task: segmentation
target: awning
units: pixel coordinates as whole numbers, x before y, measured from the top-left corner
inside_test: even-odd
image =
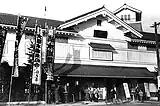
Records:
[[[111,50],[115,50],[110,44],[106,44],[96,43],[91,42],[89,45],[94,49],[103,49],[106,50],[104,49]]]
[[[150,72],[149,72],[147,68],[139,67],[126,67],[110,66],[105,66],[91,65],[87,65],[73,64],[69,64],[63,63],[65,64],[56,63],[55,66],[55,70],[54,75],[57,76],[64,76],[81,77],[98,77],[115,78],[156,78],[155,74],[154,74]]]

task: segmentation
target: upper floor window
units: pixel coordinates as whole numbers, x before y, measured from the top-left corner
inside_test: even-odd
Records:
[[[126,15],[121,15],[121,20],[128,21],[126,20],[131,20],[130,14]]]
[[[105,44],[95,43],[92,42],[89,44],[91,47],[90,51],[91,49],[90,54],[90,59],[103,60],[108,60],[112,61],[113,59],[113,52],[115,49],[109,44]]]
[[[94,37],[103,38],[107,38],[108,32],[107,31],[95,30],[94,31]]]
[[[97,26],[101,26],[102,20],[97,20]]]

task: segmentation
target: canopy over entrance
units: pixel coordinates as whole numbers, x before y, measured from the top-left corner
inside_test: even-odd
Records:
[[[64,76],[81,77],[98,77],[115,78],[156,78],[156,75],[150,72],[149,71],[147,68],[143,67],[128,67],[112,66],[106,66],[90,65],[73,64],[67,64],[63,63],[65,64],[56,63],[55,66],[55,70],[54,75],[57,76]]]

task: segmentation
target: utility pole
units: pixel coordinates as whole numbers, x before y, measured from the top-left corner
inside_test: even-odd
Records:
[[[155,35],[156,45],[156,50],[157,64],[158,74],[157,79],[158,85],[158,89],[160,89],[160,63],[159,50],[159,37],[157,33],[157,26],[159,26],[160,24],[160,22],[156,23],[158,22],[154,22],[154,25],[150,27],[154,27],[155,31]]]

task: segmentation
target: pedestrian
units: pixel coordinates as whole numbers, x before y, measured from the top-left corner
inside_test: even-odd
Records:
[[[59,84],[56,84],[54,92],[55,94],[55,103],[58,104],[59,102],[60,97],[59,96],[59,88],[60,88]]]
[[[135,89],[135,98],[136,100],[140,100],[139,93],[139,88],[138,83]]]
[[[94,101],[94,90],[91,86],[89,94],[90,96],[90,100],[91,102]]]
[[[89,88],[86,88],[85,91],[85,101],[89,101],[90,99],[89,94],[89,90],[90,92]]]
[[[115,98],[116,92],[113,87],[110,92],[110,96],[112,103],[115,103],[116,102]]]
[[[140,101],[143,102],[143,95],[144,95],[142,90],[140,89],[139,93]]]
[[[98,102],[99,95],[98,92],[99,94],[98,88],[95,88],[94,93],[95,100],[93,101]]]

